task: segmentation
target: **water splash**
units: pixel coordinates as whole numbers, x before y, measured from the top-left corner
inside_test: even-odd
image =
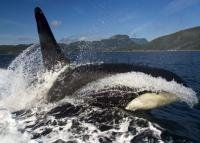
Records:
[[[68,67],[64,67],[63,70],[58,70],[58,72],[46,71],[43,65],[41,50],[39,45],[33,45],[29,47],[14,60],[10,65],[7,70],[3,70],[4,74],[0,75],[0,91],[1,89],[0,96],[0,107],[3,107],[8,109],[11,111],[20,110],[28,107],[35,106],[41,103],[41,102],[45,102],[46,95],[49,89],[53,83],[56,79],[60,72],[61,72]]]
[[[24,124],[19,123],[12,115],[11,112],[24,109],[27,110],[32,106],[36,107],[46,101],[45,98],[49,89],[57,78],[60,73],[68,67],[66,66],[57,72],[45,71],[43,64],[41,51],[39,45],[32,45],[24,51],[11,63],[7,69],[0,69],[0,128],[0,134],[1,142],[4,143],[8,142],[13,143],[36,143],[37,141],[31,139],[33,136],[24,130]]]
[[[162,91],[171,93],[176,95],[180,101],[182,101],[186,103],[191,107],[198,103],[198,99],[195,92],[190,88],[184,86],[175,82],[176,81],[167,81],[164,79],[160,77],[156,78],[146,74],[139,72],[129,72],[127,73],[122,73],[109,76],[106,77],[90,83],[85,86],[79,90],[79,95],[87,95],[92,93],[93,92],[97,92],[102,90],[111,89],[118,86],[123,86],[135,89],[137,93],[138,92],[147,91],[158,92]]]
[[[16,120],[13,119],[11,114],[8,110],[4,109],[0,109],[0,133],[1,143],[9,143],[7,142],[12,143],[36,143],[36,141],[32,140],[31,141],[31,136],[28,132],[24,131],[26,132],[21,132],[19,131],[21,127],[19,125]]]

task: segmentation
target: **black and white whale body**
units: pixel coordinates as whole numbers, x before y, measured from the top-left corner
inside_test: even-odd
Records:
[[[107,63],[99,64],[93,64],[81,65],[77,66],[69,64],[69,58],[65,57],[57,43],[53,35],[46,19],[41,9],[37,7],[35,10],[35,16],[37,24],[38,31],[43,59],[44,64],[47,70],[54,70],[57,64],[59,64],[63,66],[67,65],[68,67],[65,71],[61,73],[51,88],[48,93],[47,100],[50,102],[54,102],[62,99],[68,96],[76,96],[81,89],[91,83],[110,76],[118,74],[123,74],[131,72],[138,72],[146,74],[156,78],[160,77],[168,81],[174,81],[182,85],[186,86],[184,82],[180,77],[173,73],[169,71],[162,69],[143,66],[124,64],[105,64]],[[92,100],[89,100],[88,103],[99,106],[116,106],[126,108],[127,110],[150,109],[165,105],[170,103],[176,101],[176,95],[169,93],[160,91],[159,93],[154,93],[151,91],[145,91],[134,93],[135,88],[130,88],[126,85],[122,86],[115,86],[108,89],[103,90],[96,92],[91,92],[92,94],[86,96],[90,96]]]

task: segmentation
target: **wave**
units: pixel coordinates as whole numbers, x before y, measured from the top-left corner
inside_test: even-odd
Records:
[[[9,143],[7,142],[12,143],[33,143],[35,142],[31,141],[31,136],[28,132],[24,131],[26,132],[21,132],[19,131],[21,127],[20,128],[20,123],[19,125],[15,119],[14,120],[11,114],[8,110],[4,109],[0,109],[0,133],[1,143]]]
[[[85,86],[79,90],[78,94],[81,95],[87,95],[91,93],[92,92],[97,92],[102,90],[111,89],[115,87],[123,86],[135,89],[136,93],[139,92],[145,91],[158,92],[168,92],[174,94],[178,97],[179,101],[182,101],[186,103],[190,106],[192,107],[194,105],[198,103],[198,99],[196,95],[196,92],[189,88],[174,81],[167,81],[164,79],[160,77],[155,78],[150,75],[145,74],[140,72],[130,72],[126,73],[122,73],[109,76],[106,77],[90,83]]]
[[[41,51],[39,45],[34,45],[29,47],[22,53],[13,61],[12,62],[7,69],[8,70],[0,70],[1,73],[0,78],[0,107],[2,107],[6,108],[11,111],[21,110],[32,106],[36,106],[40,103],[45,102],[45,98],[47,93],[49,89],[57,78],[57,77],[60,73],[61,72],[67,68],[67,66],[66,65],[63,69],[56,71],[58,72],[46,71],[44,69]]]

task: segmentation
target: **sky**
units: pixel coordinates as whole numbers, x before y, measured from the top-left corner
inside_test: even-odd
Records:
[[[140,38],[145,38],[149,40],[152,40],[160,36],[166,35],[180,30],[197,26],[200,26],[200,0],[0,0],[0,45],[7,44],[13,44],[36,43],[38,42],[38,38],[35,20],[33,11],[36,6],[38,6],[42,9],[48,20],[57,41],[74,40],[96,40],[109,37],[116,34],[126,34],[131,37]]]

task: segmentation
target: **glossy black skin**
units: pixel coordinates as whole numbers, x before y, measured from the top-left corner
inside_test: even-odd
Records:
[[[69,61],[64,55],[62,52],[61,48],[60,48],[55,39],[48,23],[42,11],[39,7],[36,7],[35,10],[35,17],[37,25],[38,33],[40,41],[41,50],[43,58],[43,60],[45,67],[49,70],[53,70],[54,66],[58,64],[58,62],[64,65],[69,63]]]
[[[105,77],[111,75],[117,74],[120,73],[124,73],[133,71],[136,72],[140,72],[151,75],[151,76],[156,77],[161,77],[167,80],[167,81],[171,81],[173,80],[177,82],[178,83],[183,84],[185,85],[183,80],[180,77],[173,73],[169,71],[162,69],[144,66],[131,65],[127,64],[94,64],[87,64],[89,65],[84,65],[70,68],[64,72],[60,74],[58,78],[53,85],[49,91],[48,96],[48,101],[50,102],[54,102],[62,99],[66,96],[73,96],[75,93],[77,91],[84,86],[89,83]],[[120,94],[122,90],[125,95],[126,91],[134,90],[127,87],[119,87],[119,89],[120,93],[114,93],[121,98]],[[110,91],[104,91],[103,95],[104,94],[106,96],[100,95],[101,93],[94,93],[96,98],[97,96],[107,98],[110,93]],[[129,98],[128,96],[125,97]]]

